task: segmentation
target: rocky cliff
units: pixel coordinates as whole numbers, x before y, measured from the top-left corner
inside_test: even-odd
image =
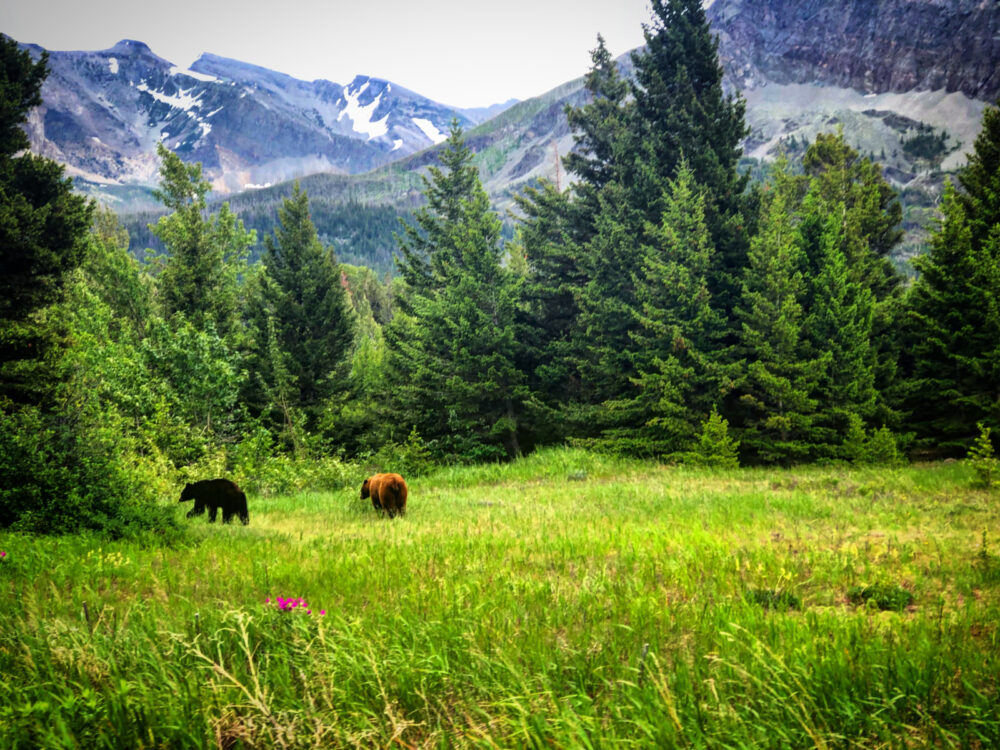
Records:
[[[992,0],[731,0],[716,0],[706,12],[719,35],[724,67],[731,81],[741,89],[750,89],[770,82],[782,84],[808,83],[851,88],[866,93],[932,91],[961,92],[973,99],[995,101],[1000,91],[1000,3]]]

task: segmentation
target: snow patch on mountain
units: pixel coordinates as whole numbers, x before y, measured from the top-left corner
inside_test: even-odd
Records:
[[[117,58],[111,56],[108,60],[109,69],[111,74],[116,75],[119,69],[119,64]]]
[[[214,76],[190,70],[191,69],[183,69],[177,66],[172,66],[169,70],[170,76],[182,75],[190,77],[203,82],[222,83],[222,80]]]
[[[144,80],[136,86],[137,90],[150,94],[156,100],[167,104],[171,107],[188,111],[200,104],[201,94],[193,96],[189,93],[194,89],[183,90],[179,90],[179,94],[175,96],[168,95],[160,91],[154,89],[150,89]]]
[[[367,105],[360,105],[360,98],[370,84],[365,82],[357,91],[352,93],[348,87],[344,87],[342,94],[346,104],[336,120],[340,121],[345,115],[351,120],[353,131],[360,133],[367,134],[369,140],[385,135],[388,131],[388,114],[379,120],[373,122],[372,118],[381,102],[382,94],[381,92]]]
[[[448,136],[444,134],[429,120],[422,118],[413,117],[412,122],[436,145],[446,140]]]

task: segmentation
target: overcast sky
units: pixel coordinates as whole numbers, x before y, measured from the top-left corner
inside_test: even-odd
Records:
[[[350,0],[243,0],[237,3],[214,0],[0,0],[0,31],[21,42],[35,43],[51,50],[104,50],[125,37],[146,42],[156,54],[185,68],[204,51],[241,60],[308,80],[323,78],[346,85],[357,73],[387,79],[441,103],[462,107],[485,106],[511,98],[528,99],[587,72],[590,52],[600,32],[615,56],[643,44],[641,25],[650,21],[649,0]]]

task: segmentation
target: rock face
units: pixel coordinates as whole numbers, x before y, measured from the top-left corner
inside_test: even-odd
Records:
[[[216,192],[232,192],[319,171],[347,174],[364,172],[443,141],[453,118],[466,128],[473,122],[461,113],[386,81],[360,76],[345,86],[323,80],[308,82],[245,63],[205,54],[186,71],[157,56],[143,42],[124,40],[108,50],[93,52],[49,52],[50,74],[42,88],[43,105],[32,112],[27,127],[33,150],[67,164],[69,174],[95,183],[155,183],[156,173],[155,145],[161,141],[187,161],[200,161]],[[37,57],[41,48],[27,47]]]
[[[781,84],[814,83],[851,88],[866,93],[907,92],[917,90],[960,92],[973,99],[995,101],[1000,91],[1000,4],[992,0],[733,0],[717,0],[706,12],[719,35],[724,67],[732,83],[745,90],[769,81]]]

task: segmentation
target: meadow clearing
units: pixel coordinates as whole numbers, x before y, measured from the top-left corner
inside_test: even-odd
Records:
[[[376,515],[352,485],[336,492],[250,499],[250,526],[223,526],[192,518],[190,538],[166,544],[0,534],[0,744],[3,748],[616,747],[997,747],[1000,743],[1000,497],[971,487],[972,473],[962,462],[898,468],[699,469],[617,459],[573,449],[549,449],[511,464],[442,469],[411,481],[407,516],[389,521]]]

